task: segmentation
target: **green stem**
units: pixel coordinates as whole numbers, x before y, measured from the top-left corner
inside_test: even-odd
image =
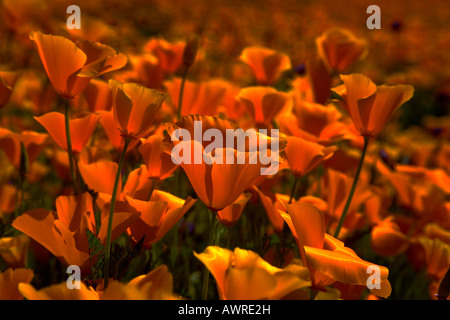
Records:
[[[299,179],[296,175],[294,179],[294,183],[291,191],[290,198],[288,203],[291,204],[294,197],[295,192],[297,184],[297,183]]]
[[[74,162],[74,157],[72,147],[70,129],[69,107],[70,107],[69,101],[68,99],[64,99],[65,119],[65,130],[67,146],[68,157],[69,159],[69,164],[70,172],[72,180],[74,186],[75,194],[79,194],[78,180],[77,180],[75,171]]]
[[[109,272],[110,266],[109,268],[110,263],[111,239],[113,219],[117,193],[119,181],[120,181],[121,173],[126,153],[128,146],[131,141],[131,139],[127,137],[124,137],[125,141],[123,150],[119,161],[119,165],[117,171],[113,188],[113,191],[110,204],[110,209],[108,221],[107,235],[106,242],[105,250],[104,271],[104,289],[106,289],[108,285]]]
[[[182,109],[182,105],[184,90],[185,83],[188,70],[188,67],[185,67],[183,72],[182,77],[179,94],[178,101],[178,106],[177,119],[179,120],[181,117]]]
[[[364,136],[364,144],[359,164],[353,182],[341,216],[337,227],[335,231],[334,238],[338,238],[341,229],[343,225],[344,221],[349,209],[352,199],[354,195],[361,171],[370,137],[366,136]]]
[[[215,237],[216,221],[215,212],[209,211],[210,225],[210,229],[208,245],[214,246],[215,242]],[[204,269],[203,278],[202,296],[202,300],[207,300],[208,296],[209,282],[209,270],[206,266]]]

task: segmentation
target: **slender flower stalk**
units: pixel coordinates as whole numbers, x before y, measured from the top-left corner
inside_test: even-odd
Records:
[[[72,180],[74,186],[75,194],[79,194],[80,193],[77,176],[75,170],[74,157],[72,147],[71,137],[70,130],[70,123],[69,112],[70,104],[68,99],[64,98],[65,122],[65,131],[67,144],[67,148],[69,160],[69,164],[70,172]]]
[[[185,84],[188,70],[189,69],[188,66],[185,66],[184,69],[182,76],[182,80],[181,81],[179,94],[178,101],[178,106],[177,119],[179,120],[181,118],[182,106],[183,97]]]
[[[294,197],[295,192],[297,184],[297,183],[299,179],[296,175],[294,179],[294,184],[293,184],[291,192],[289,202],[287,203],[291,204]]]
[[[209,237],[208,246],[215,246],[217,218],[216,220],[215,217],[217,213],[211,210],[209,210],[210,230]],[[209,269],[205,267],[204,269],[203,278],[202,296],[202,300],[207,300],[208,296],[209,282],[209,278],[210,274]]]
[[[341,229],[343,225],[344,221],[349,209],[353,196],[354,195],[361,171],[369,142],[370,138],[370,136],[364,136],[364,143],[362,152],[360,160],[351,188],[347,199],[344,208],[334,235],[335,238],[338,238]]]
[[[116,200],[118,186],[125,157],[128,146],[132,140],[132,139],[128,137],[124,137],[125,141],[124,146],[119,162],[119,164],[116,175],[111,199],[109,216],[108,221],[108,225],[106,241],[105,249],[104,272],[104,288],[106,289],[108,285],[108,281],[110,264],[111,239],[113,219],[114,212]]]

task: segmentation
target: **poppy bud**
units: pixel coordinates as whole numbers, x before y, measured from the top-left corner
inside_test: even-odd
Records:
[[[194,63],[197,53],[199,45],[200,40],[199,36],[195,34],[191,34],[188,39],[185,46],[183,53],[183,62],[184,66],[188,68],[189,67]]]

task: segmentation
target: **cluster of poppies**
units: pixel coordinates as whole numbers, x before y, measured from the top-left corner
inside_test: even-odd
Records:
[[[10,1],[3,1],[4,29],[8,37],[0,55],[3,59],[17,51],[20,69],[6,68],[0,72],[0,299],[233,299],[447,299],[450,288],[450,170],[449,117],[430,115],[421,119],[421,126],[404,127],[399,120],[401,109],[421,107],[414,103],[415,86],[396,80],[379,84],[364,72],[364,62],[373,46],[348,28],[332,27],[314,36],[314,54],[295,65],[291,56],[275,46],[245,44],[233,60],[232,69],[221,77],[208,77],[208,71],[216,62],[207,48],[210,35],[195,32],[179,40],[150,35],[115,43],[114,36],[134,34],[129,29],[89,17],[83,20],[81,30],[66,30],[44,14],[28,23],[31,12],[54,12],[38,1],[22,0],[21,10]],[[277,170],[268,175],[262,170],[268,166],[249,137],[236,147],[227,144],[231,132],[257,130],[256,140],[268,149],[276,143]],[[174,149],[198,148],[203,156],[195,161],[174,162]],[[213,150],[207,142],[194,140],[198,134],[205,138],[208,132],[216,132]],[[173,139],[180,129],[193,139]],[[67,272],[69,265],[79,271],[73,275]],[[220,44],[226,52],[227,37]]]

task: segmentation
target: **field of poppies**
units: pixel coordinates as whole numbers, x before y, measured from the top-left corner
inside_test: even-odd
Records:
[[[443,1],[408,1],[408,5],[396,1],[199,0],[72,1],[80,10],[80,29],[69,29],[68,1],[2,0],[0,8],[0,300],[168,300],[448,300],[450,290],[450,3]],[[368,29],[368,5],[380,6],[381,29]]]

